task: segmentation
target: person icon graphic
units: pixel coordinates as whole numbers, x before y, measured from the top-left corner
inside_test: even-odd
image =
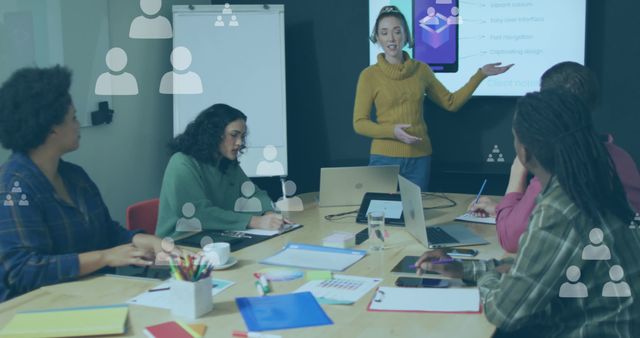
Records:
[[[438,18],[437,16],[436,18],[436,11],[434,7],[429,7],[427,10],[427,16],[426,16],[419,21],[420,24],[425,25],[438,25],[440,22]]]
[[[296,184],[292,180],[287,180],[284,184],[284,189],[286,196],[279,198],[275,205],[277,210],[284,211],[303,211],[304,209],[303,203],[300,197],[294,196],[296,192],[297,188]]]
[[[585,284],[579,281],[581,274],[580,270],[577,266],[573,266],[568,267],[566,271],[566,275],[568,282],[563,283],[560,288],[559,295],[560,298],[586,298],[588,295],[588,290]]]
[[[600,228],[593,228],[589,234],[589,238],[591,243],[584,248],[582,252],[582,260],[607,260],[611,259],[611,254],[609,248],[603,243],[604,235]]]
[[[489,154],[487,158],[486,162],[495,162],[495,160],[492,155],[493,154]]]
[[[259,162],[256,172],[258,176],[277,176],[284,175],[284,169],[283,164],[276,160],[278,153],[277,148],[272,145],[268,145],[263,148],[263,156],[265,160]]]
[[[222,16],[218,15],[214,24],[215,27],[224,27],[225,25],[223,19],[222,21]]]
[[[154,265],[165,266],[170,265],[170,261],[171,253],[175,248],[175,244],[173,238],[169,237],[164,237],[161,241],[161,245],[162,251],[156,254]]]
[[[180,46],[173,49],[173,50],[170,56],[170,60],[174,70],[166,73],[163,76],[160,83],[159,92],[163,94],[202,94],[203,90],[202,81],[200,77],[197,73],[187,70],[190,66],[192,62],[192,56],[190,50],[185,47]]]
[[[11,189],[11,193],[22,193],[22,189],[21,189],[19,181],[15,181],[13,184],[13,187]]]
[[[7,194],[5,198],[5,201],[3,202],[3,206],[14,206],[14,202],[11,195],[9,194]]]
[[[111,72],[106,72],[101,74],[96,81],[95,90],[95,95],[138,95],[138,85],[136,79],[132,74],[125,72],[118,74],[111,74],[121,72],[126,66],[128,61],[126,52],[122,48],[114,47],[109,50],[106,55],[106,64]]]
[[[176,231],[187,232],[197,232],[202,231],[202,227],[201,223],[198,219],[194,217],[196,210],[194,204],[188,202],[183,205],[182,209],[182,213],[184,217],[179,218],[176,225]]]
[[[161,0],[140,0],[140,7],[144,14],[133,19],[130,26],[129,37],[133,39],[168,39],[173,37],[171,24],[166,17],[157,15],[161,8],[162,4]]]
[[[493,150],[492,148],[492,153],[500,153],[500,151],[498,145],[494,145]]]
[[[462,20],[459,16],[459,8],[455,6],[451,8],[451,17],[450,15],[447,19],[447,24],[450,25],[457,25],[462,24]]]
[[[505,162],[505,160],[502,154],[500,153],[498,156],[497,162]]]
[[[255,185],[250,181],[245,181],[241,186],[241,193],[244,197],[239,197],[236,201],[234,207],[234,211],[239,212],[262,212],[262,205],[260,201],[257,197],[253,196],[255,193]]]
[[[29,206],[29,201],[27,199],[27,195],[25,194],[21,194],[20,200],[18,202],[18,206]]]
[[[235,27],[239,26],[239,24],[237,20],[237,17],[234,15],[232,15],[229,24],[230,27]]]
[[[624,272],[621,266],[617,265],[613,265],[609,271],[609,275],[612,281],[606,283],[603,288],[602,293],[602,297],[613,297],[622,298],[631,297],[631,291],[628,283],[621,280],[624,276]]]
[[[230,5],[229,3],[225,3],[224,6],[223,11],[222,9],[222,14],[226,14],[227,15],[232,14],[232,10]]]

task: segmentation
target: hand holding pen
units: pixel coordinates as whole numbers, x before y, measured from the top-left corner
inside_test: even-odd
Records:
[[[463,278],[463,268],[462,261],[454,259],[446,254],[444,250],[440,249],[426,252],[416,261],[415,265],[417,274],[420,275],[425,271],[434,271],[451,278]]]

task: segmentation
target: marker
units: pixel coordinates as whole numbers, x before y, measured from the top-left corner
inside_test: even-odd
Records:
[[[232,334],[233,337],[255,338],[281,338],[281,336],[279,335],[268,334],[257,332],[249,332],[234,330]]]
[[[473,204],[477,204],[482,193],[487,182],[487,179],[485,178],[481,187]]]

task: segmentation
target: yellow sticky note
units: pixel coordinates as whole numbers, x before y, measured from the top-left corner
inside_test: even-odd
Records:
[[[332,276],[332,272],[330,271],[316,270],[312,271],[307,271],[306,274],[306,278],[308,281],[315,280],[328,280],[333,278]]]

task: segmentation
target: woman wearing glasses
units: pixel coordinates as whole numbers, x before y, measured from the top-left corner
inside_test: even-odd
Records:
[[[512,65],[500,67],[500,63],[488,64],[480,68],[471,78],[468,83],[454,93],[449,92],[435,77],[433,72],[428,65],[412,59],[402,48],[406,45],[413,48],[413,43],[405,16],[394,6],[385,6],[380,11],[370,38],[373,43],[379,44],[383,51],[377,58],[377,63],[362,71],[359,78],[356,93],[353,122],[355,131],[359,134],[372,138],[370,161],[368,165],[400,165],[400,174],[420,186],[424,192],[428,189],[432,148],[423,116],[423,102],[425,93],[437,104],[449,111],[456,111],[467,101],[478,86],[486,77],[505,73]],[[372,120],[370,115],[373,105],[376,109],[376,120]]]
[[[267,193],[254,186],[239,165],[238,158],[245,148],[246,126],[247,117],[240,111],[225,104],[214,104],[199,114],[197,118],[189,124],[183,134],[177,136],[168,146],[173,154],[166,168],[161,189],[159,212],[156,233],[160,236],[169,236],[178,231],[198,231],[204,229],[239,230],[248,228],[279,229],[287,220],[272,212],[273,208],[272,203]],[[256,202],[250,213],[238,207],[238,202],[250,198]]]

